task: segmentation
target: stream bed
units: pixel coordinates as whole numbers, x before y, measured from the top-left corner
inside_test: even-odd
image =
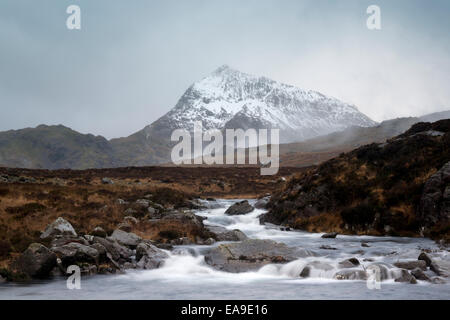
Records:
[[[291,247],[301,248],[311,252],[312,256],[306,257],[284,264],[269,264],[255,271],[240,273],[229,273],[216,270],[204,262],[204,253],[220,243],[209,246],[192,245],[178,246],[172,251],[168,251],[169,257],[161,268],[153,270],[128,271],[123,275],[99,275],[81,278],[81,290],[67,290],[66,279],[62,278],[25,284],[0,284],[0,299],[195,299],[279,299],[283,300],[312,299],[450,299],[450,283],[447,278],[444,284],[435,284],[424,281],[413,284],[395,282],[393,277],[380,283],[379,290],[369,286],[365,280],[335,280],[334,275],[340,270],[339,262],[351,258],[355,258],[362,263],[358,268],[363,270],[373,263],[386,265],[392,274],[400,271],[392,265],[397,261],[416,260],[424,248],[433,259],[448,264],[450,260],[449,251],[440,249],[434,241],[422,238],[377,237],[367,236],[346,236],[340,235],[334,239],[324,239],[318,234],[296,231],[281,231],[279,227],[271,225],[260,225],[258,217],[264,210],[256,209],[249,214],[238,216],[227,216],[224,211],[236,201],[230,200],[218,200],[209,208],[195,213],[206,218],[205,225],[225,227],[230,230],[239,229],[252,239],[268,239],[284,243]],[[323,263],[334,268],[326,270],[312,270],[306,279],[299,276],[304,267],[310,262]],[[436,277],[431,270],[424,273],[430,277]]]

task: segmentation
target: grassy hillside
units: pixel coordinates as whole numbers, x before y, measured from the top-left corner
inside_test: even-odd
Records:
[[[13,130],[0,133],[0,162],[3,166],[12,167],[35,168],[46,168],[53,169],[68,168],[81,169],[99,167],[110,167],[115,165],[112,148],[109,143],[104,137],[82,134],[63,126],[48,126],[42,125],[35,128],[30,128],[19,130]]]

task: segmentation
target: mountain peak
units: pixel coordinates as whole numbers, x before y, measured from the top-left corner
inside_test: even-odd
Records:
[[[175,107],[161,119],[161,123],[173,129],[178,128],[192,129],[194,121],[201,121],[205,129],[244,128],[279,128],[281,132],[281,142],[287,142],[298,141],[343,130],[350,126],[371,126],[376,124],[370,118],[359,112],[355,106],[337,100],[314,91],[308,91],[289,85],[277,82],[268,78],[256,76],[233,69],[227,65],[223,65],[209,75],[192,85],[180,99]]]
[[[231,70],[230,66],[226,64],[223,65],[216,69],[213,73],[216,74],[220,74],[227,71]]]

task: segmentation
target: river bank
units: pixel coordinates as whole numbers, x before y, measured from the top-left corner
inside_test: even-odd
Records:
[[[354,236],[338,236],[334,239],[324,238],[319,234],[296,231],[283,231],[277,226],[260,224],[258,218],[265,210],[257,209],[243,215],[230,216],[225,214],[226,209],[233,204],[234,200],[210,201],[209,208],[195,211],[196,215],[206,218],[204,222],[206,227],[220,227],[230,231],[240,229],[250,241],[265,240],[283,244],[301,254],[292,261],[284,263],[268,263],[259,268],[237,273],[232,273],[219,270],[206,262],[205,257],[212,250],[224,245],[235,244],[240,242],[219,242],[209,245],[175,245],[172,250],[164,250],[168,257],[159,268],[151,270],[141,270],[129,269],[123,274],[86,276],[82,277],[81,290],[67,290],[65,278],[57,278],[51,281],[36,281],[31,284],[8,284],[0,286],[0,299],[7,299],[170,299],[448,299],[450,295],[450,286],[446,277],[437,275],[427,267],[423,273],[430,279],[441,279],[432,281],[418,280],[416,284],[395,281],[405,270],[394,265],[406,261],[417,261],[419,255],[424,252],[441,266],[448,266],[450,259],[448,250],[442,249],[432,240],[421,238]],[[386,266],[387,272],[379,290],[370,290],[367,286],[367,281],[362,272],[374,264]],[[335,275],[350,270],[360,279],[346,280]],[[349,268],[341,263],[350,259],[357,259],[360,264]],[[302,272],[307,266],[310,271],[307,276]]]

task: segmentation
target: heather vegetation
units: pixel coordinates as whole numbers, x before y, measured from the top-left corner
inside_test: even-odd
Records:
[[[448,201],[444,196],[449,183],[446,171],[441,173],[443,179],[438,187],[441,197],[436,199],[434,205],[440,209],[439,219],[425,219],[423,215],[424,189],[428,180],[438,173],[450,159],[450,120],[444,120],[433,123],[419,123],[403,134],[382,143],[367,145],[328,161],[293,178],[282,191],[276,194],[269,203],[270,213],[262,219],[311,231],[336,231],[344,233],[381,235],[385,234],[419,236],[423,232],[433,237],[449,238]]]

